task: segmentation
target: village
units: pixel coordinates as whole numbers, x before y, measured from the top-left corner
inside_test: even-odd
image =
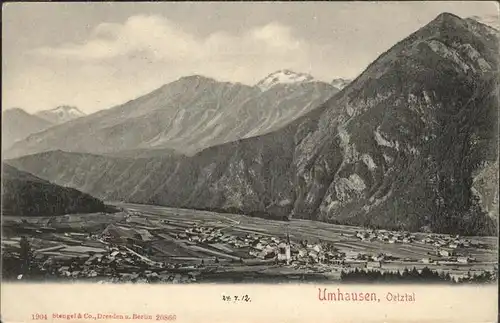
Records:
[[[428,252],[428,255],[440,257],[441,263],[459,263],[466,264],[477,260],[456,250],[460,249],[475,248],[480,249],[485,247],[483,244],[471,241],[470,239],[456,235],[422,234],[416,235],[409,232],[403,232],[383,230],[370,230],[356,231],[353,235],[361,241],[372,241],[376,240],[391,244],[426,244],[435,247],[434,251]],[[424,257],[420,261],[425,264],[429,264],[435,262],[439,263],[439,260],[431,257]]]
[[[27,225],[26,220],[5,222],[7,236],[1,241],[6,265],[21,261],[21,239],[27,239],[30,245],[31,265],[39,275],[49,279],[91,280],[102,282],[141,282],[184,283],[203,282],[211,277],[247,275],[253,277],[271,272],[275,275],[303,277],[307,274],[320,274],[329,279],[339,279],[341,271],[360,269],[384,271],[429,267],[450,272],[458,277],[466,275],[471,270],[491,269],[494,257],[483,244],[464,237],[379,230],[354,230],[331,233],[336,240],[317,239],[313,237],[302,240],[292,228],[284,230],[278,225],[268,232],[239,223],[192,218],[186,221],[182,214],[158,215],[129,209],[104,220],[82,222],[85,217],[79,217],[46,221],[32,221]],[[26,278],[16,265],[12,265],[12,275],[21,280]],[[467,250],[479,251],[479,260]],[[360,247],[359,242],[368,243],[366,248]],[[392,247],[383,249],[384,244]]]

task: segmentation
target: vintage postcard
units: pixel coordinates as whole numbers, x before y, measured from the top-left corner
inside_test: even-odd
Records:
[[[1,322],[215,322],[219,323],[324,322],[497,322],[498,240],[499,3],[491,1],[399,2],[10,2],[2,6],[2,25]]]

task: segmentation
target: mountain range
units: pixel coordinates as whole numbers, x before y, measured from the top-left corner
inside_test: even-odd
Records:
[[[60,184],[74,187],[104,199],[241,213],[272,218],[303,218],[336,223],[405,230],[473,234],[496,234],[498,223],[498,178],[492,175],[498,172],[498,31],[471,19],[462,19],[452,14],[444,13],[382,54],[358,77],[321,105],[324,96],[317,95],[318,106],[307,109],[300,105],[301,116],[281,123],[271,122],[248,138],[239,130],[237,140],[228,135],[216,140],[202,131],[182,134],[185,125],[182,121],[199,114],[197,107],[207,108],[208,101],[213,103],[210,118],[199,118],[200,129],[207,129],[207,120],[226,120],[217,114],[220,108],[240,100],[247,102],[255,95],[264,96],[282,86],[298,86],[317,94],[331,86],[307,81],[296,84],[276,85],[265,91],[250,87],[220,83],[200,77],[179,80],[143,97],[121,106],[60,125],[15,145],[12,151],[24,154],[53,148],[99,152],[108,150],[106,139],[119,148],[148,144],[154,148],[178,138],[179,148],[194,147],[183,151],[195,152],[204,145],[193,145],[194,139],[207,138],[205,145],[227,142],[204,149],[190,157],[174,155],[137,158],[51,151],[10,160],[9,164]],[[168,119],[164,112],[155,108],[162,102],[166,107],[190,100],[182,111],[183,119],[177,115],[160,136],[154,120]],[[238,119],[258,119],[256,104],[239,105]],[[216,93],[216,99],[199,101],[200,87],[202,92]],[[227,135],[234,126],[230,128],[213,126]],[[143,129],[139,137],[132,129]],[[91,146],[90,138],[98,144]]]
[[[274,131],[310,111],[323,103],[339,90],[326,83],[304,79],[304,74],[294,74],[290,71],[286,71],[288,77],[299,75],[295,82],[276,82],[270,86],[266,80],[275,79],[272,75],[261,81],[269,87],[263,90],[257,86],[249,86],[237,83],[219,82],[213,79],[197,75],[185,77],[165,85],[146,95],[116,107],[66,122],[30,136],[16,143],[5,152],[6,156],[13,157],[56,149],[74,152],[109,153],[124,151],[151,149],[169,149],[184,154],[192,154],[207,147]]]

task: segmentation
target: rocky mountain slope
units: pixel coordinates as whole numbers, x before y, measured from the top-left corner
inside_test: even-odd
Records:
[[[19,170],[11,166],[4,164],[2,171],[2,215],[39,216],[45,216],[60,215],[74,213],[83,213],[104,212],[108,209],[103,202],[89,195],[72,188],[67,188],[52,184],[33,175]]]
[[[13,146],[5,155],[12,157],[57,149],[75,152],[105,153],[136,150],[169,148],[187,154],[191,154],[207,147],[239,139],[266,133],[277,129],[306,113],[321,104],[339,90],[327,84],[319,82],[302,82],[291,84],[277,84],[265,92],[256,87],[222,82],[200,76],[190,76],[181,78],[137,99],[116,107],[73,120],[31,137]]]
[[[208,148],[191,157],[149,158],[134,161],[81,154],[77,156],[59,151],[20,158],[8,162],[61,184],[67,183],[103,198],[190,208],[236,212],[274,218],[293,217],[340,223],[386,228],[469,234],[496,234],[498,197],[498,180],[487,174],[498,172],[498,38],[494,30],[473,20],[465,20],[450,14],[441,14],[436,19],[398,43],[378,58],[356,79],[324,104],[284,127],[268,134]]]
[[[166,174],[175,172],[187,157],[174,155],[148,157],[142,158],[136,155],[130,156],[99,155],[84,153],[73,153],[57,150],[23,157],[13,160],[5,161],[9,164],[26,171],[33,170],[36,175],[44,179],[48,179],[57,184],[75,188],[106,200],[133,200],[138,202],[149,198],[153,191],[161,185]]]
[[[8,148],[15,142],[25,138],[29,135],[46,129],[53,125],[53,123],[34,115],[28,113],[22,109],[18,108],[14,108],[2,111],[2,151]]]
[[[86,115],[76,107],[63,105],[53,109],[40,111],[34,114],[37,116],[50,122],[54,124],[60,124]]]

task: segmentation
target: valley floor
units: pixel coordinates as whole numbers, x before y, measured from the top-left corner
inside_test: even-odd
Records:
[[[425,266],[435,272],[446,273],[456,279],[469,279],[484,272],[496,273],[497,255],[497,241],[495,237],[467,237],[364,229],[357,227],[336,225],[305,220],[277,221],[247,216],[145,205],[115,203],[124,211],[113,214],[89,214],[28,218],[4,216],[3,223],[4,234],[2,239],[4,279],[53,280],[87,280],[107,282],[226,282],[230,283],[283,282],[302,282],[324,280],[340,281],[342,272],[346,273],[357,269],[384,273],[416,269],[420,273]],[[20,242],[22,236],[26,237],[30,247],[29,265]]]

